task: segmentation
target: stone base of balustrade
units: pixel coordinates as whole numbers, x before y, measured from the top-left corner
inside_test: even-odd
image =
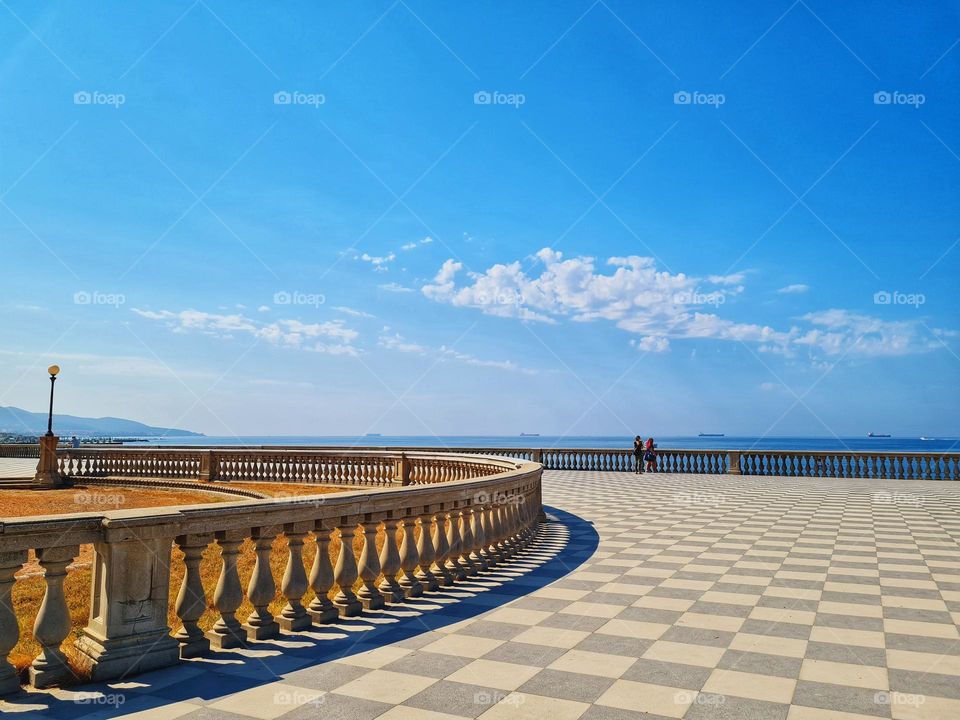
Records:
[[[252,625],[248,623],[244,623],[242,627],[246,633],[247,640],[251,641],[272,639],[278,637],[280,633],[280,626],[278,622],[273,621],[260,625]]]
[[[385,598],[381,595],[370,597],[360,597],[360,601],[364,610],[372,610],[383,609],[385,606]]]
[[[398,583],[381,583],[379,589],[384,599],[384,602],[389,605],[392,604],[402,603],[406,597],[404,590]]]
[[[164,631],[157,630],[114,640],[101,640],[89,634],[82,635],[76,643],[77,649],[90,669],[91,680],[99,682],[170,666],[180,662],[180,646],[177,640]]]
[[[209,640],[211,648],[219,650],[242,647],[246,645],[246,636],[241,629],[236,631],[226,628],[214,628],[205,633],[206,638]]]
[[[67,683],[70,679],[75,677],[75,673],[70,669],[65,660],[62,663],[56,662],[42,668],[31,666],[28,673],[29,681],[30,685],[38,689],[48,688],[61,685]]]
[[[358,599],[354,599],[345,602],[334,600],[333,603],[337,609],[340,617],[354,617],[360,615],[363,609],[363,605]]]
[[[200,637],[185,641],[181,641],[179,655],[181,659],[186,659],[205,656],[209,653],[211,644],[209,640],[205,637]]]
[[[331,607],[323,610],[308,609],[307,611],[308,615],[312,620],[314,624],[328,624],[336,621],[340,616],[339,610],[335,607]]]
[[[277,619],[281,629],[287,632],[297,632],[311,629],[313,624],[313,620],[309,614],[305,611],[303,615],[295,616],[285,616],[281,614]]]

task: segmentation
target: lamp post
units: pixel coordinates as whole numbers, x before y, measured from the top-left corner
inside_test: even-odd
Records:
[[[48,426],[46,434],[46,437],[53,437],[52,423],[54,396],[54,387],[57,376],[60,370],[59,366],[54,364],[47,368],[50,376],[50,393],[48,419]]]
[[[55,382],[60,369],[58,365],[51,365],[48,369],[50,380],[50,395],[48,417],[48,426],[46,434],[40,438],[39,460],[36,473],[33,481],[34,485],[43,488],[59,487],[62,483],[57,456],[58,437],[54,435],[52,428],[53,407]]]

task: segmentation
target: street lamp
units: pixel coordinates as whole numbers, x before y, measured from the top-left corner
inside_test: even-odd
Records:
[[[48,428],[46,433],[46,437],[53,437],[52,424],[54,393],[54,385],[58,374],[60,370],[59,366],[54,364],[48,367],[48,371],[51,383],[50,390],[49,410],[48,417]]]
[[[63,480],[60,474],[57,453],[58,437],[53,434],[52,424],[55,381],[60,370],[59,365],[52,365],[47,368],[51,380],[48,420],[48,428],[46,434],[39,438],[39,460],[33,482],[34,486],[42,488],[50,488],[61,487]]]

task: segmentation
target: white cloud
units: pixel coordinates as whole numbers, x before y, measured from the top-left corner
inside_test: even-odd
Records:
[[[479,358],[471,354],[458,351],[452,348],[441,346],[437,349],[433,350],[421,344],[408,341],[398,333],[388,334],[390,327],[384,327],[378,341],[379,346],[388,350],[399,352],[423,355],[434,355],[442,361],[450,360],[464,363],[472,366],[487,367],[530,374],[535,374],[536,371],[518,365],[512,361],[503,361],[484,359]]]
[[[269,306],[265,305],[260,305],[257,310],[262,313],[269,312],[270,312],[271,308]]]
[[[378,339],[378,345],[388,350],[407,353],[425,354],[427,349],[423,346],[416,343],[406,341],[398,332],[392,335],[382,334]]]
[[[410,242],[402,245],[400,249],[404,251],[409,251],[415,249],[420,246],[429,244],[433,242],[433,238],[428,236],[417,242]]]
[[[399,284],[399,283],[393,282],[377,285],[378,289],[386,292],[399,293],[409,293],[414,292],[414,289]]]
[[[809,290],[809,286],[805,284],[791,284],[777,290],[777,293],[782,294],[800,294],[805,293]]]
[[[241,315],[224,315],[199,311],[190,309],[176,312],[166,310],[152,311],[133,308],[133,312],[146,319],[162,321],[174,332],[198,332],[218,337],[230,337],[240,333],[244,333],[274,345],[296,348],[330,354],[357,355],[357,349],[351,344],[360,336],[358,332],[344,325],[342,319],[315,323],[305,323],[292,319],[282,319],[267,323],[253,320]]]
[[[356,317],[369,318],[374,318],[375,316],[364,311],[358,310],[345,306],[335,306],[333,309],[338,312]]]
[[[373,267],[374,271],[379,272],[386,272],[388,269],[388,264],[396,259],[395,253],[391,252],[384,256],[372,256],[367,253],[364,253],[358,256],[359,260],[370,263]]]
[[[745,342],[758,345],[760,350],[790,355],[811,348],[831,356],[846,352],[852,355],[891,356],[928,351],[938,342],[921,331],[919,322],[893,322],[840,310],[809,314],[800,319],[808,326],[779,329],[763,324],[728,319],[720,314],[721,308],[744,292],[745,273],[698,277],[658,270],[653,258],[636,256],[611,257],[605,263],[612,271],[598,270],[596,259],[584,255],[565,259],[561,253],[546,247],[534,255],[540,261],[539,274],[532,274],[520,261],[492,266],[482,273],[469,273],[462,284],[458,284],[463,265],[451,259],[443,263],[433,280],[420,288],[424,296],[434,301],[525,321],[556,322],[565,318],[576,322],[611,321],[622,330],[641,336],[632,343],[641,351],[663,352],[669,349],[672,340],[695,338]]]

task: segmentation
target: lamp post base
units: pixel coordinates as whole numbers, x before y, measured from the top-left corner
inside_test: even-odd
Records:
[[[60,437],[53,435],[46,435],[39,438],[40,450],[39,460],[36,473],[33,480],[33,485],[37,487],[48,488],[62,487],[64,484],[62,476],[60,475],[56,452]]]

